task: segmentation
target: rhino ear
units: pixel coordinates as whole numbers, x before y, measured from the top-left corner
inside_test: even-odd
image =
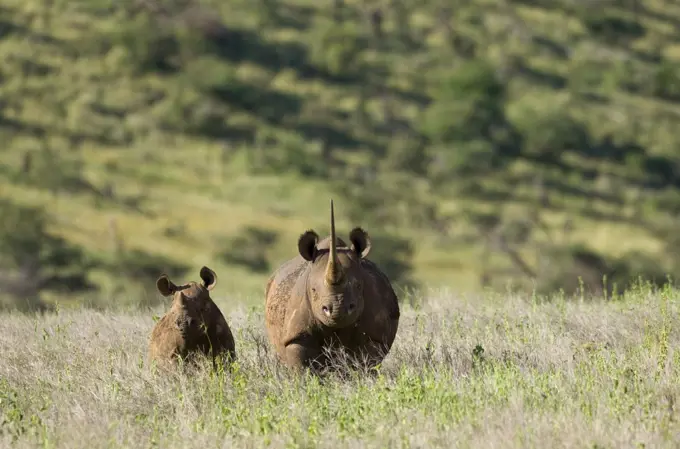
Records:
[[[164,296],[169,296],[173,294],[177,289],[176,285],[170,280],[166,274],[162,274],[156,281],[156,286],[159,292]]]
[[[369,253],[371,249],[371,240],[367,232],[360,227],[355,227],[350,233],[349,238],[352,244],[351,249],[361,258],[365,258]]]
[[[308,230],[301,235],[298,241],[298,247],[299,253],[304,259],[308,261],[312,261],[315,259],[317,251],[316,246],[318,242],[319,238],[318,234],[312,230]]]
[[[217,277],[215,272],[211,269],[204,265],[201,269],[199,274],[203,282],[202,283],[204,287],[208,290],[212,290],[215,286],[217,281]]]

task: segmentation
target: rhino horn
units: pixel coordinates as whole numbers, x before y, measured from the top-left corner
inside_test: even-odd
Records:
[[[328,285],[337,285],[343,280],[343,274],[342,267],[339,262],[337,256],[336,234],[335,230],[334,211],[333,201],[331,198],[331,224],[330,247],[328,262],[325,273],[325,280]]]

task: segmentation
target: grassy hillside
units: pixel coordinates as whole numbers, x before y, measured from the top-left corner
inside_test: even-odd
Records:
[[[559,300],[537,304],[514,296],[456,297],[439,291],[425,298],[421,312],[405,307],[397,339],[378,376],[359,375],[345,380],[331,376],[322,380],[292,375],[273,361],[264,333],[262,316],[220,302],[236,335],[239,362],[232,374],[211,373],[209,361],[196,372],[162,375],[151,370],[146,360],[147,340],[152,324],[151,315],[77,310],[34,316],[2,314],[0,325],[0,446],[20,448],[162,447],[167,448],[238,447],[303,448],[501,447],[506,448],[549,447],[569,448],[676,447],[680,427],[676,403],[680,394],[680,314],[677,292],[651,292],[643,290],[632,293],[622,302],[587,302]]]
[[[396,0],[380,3],[345,1],[118,1],[6,0],[0,8],[0,132],[3,144],[0,171],[0,194],[5,200],[4,254],[19,254],[6,265],[30,280],[38,276],[26,266],[87,273],[86,280],[68,273],[40,284],[43,299],[63,295],[57,286],[98,288],[103,301],[137,301],[162,269],[195,278],[203,263],[217,270],[222,291],[257,298],[271,269],[296,252],[296,237],[309,227],[328,233],[329,197],[336,199],[340,233],[347,234],[353,225],[364,225],[376,240],[372,253],[402,285],[447,285],[466,290],[487,286],[502,288],[508,279],[553,288],[572,288],[577,274],[597,285],[604,273],[622,283],[632,275],[675,273],[680,186],[680,6],[669,0],[603,1],[590,8],[568,1],[466,1],[456,2]],[[45,215],[26,225],[30,208],[39,208]],[[53,242],[26,251],[25,243],[49,238]]]

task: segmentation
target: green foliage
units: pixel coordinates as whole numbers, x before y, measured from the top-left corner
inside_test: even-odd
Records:
[[[22,310],[42,309],[45,305],[41,299],[41,294],[45,291],[58,291],[65,294],[70,294],[91,290],[94,286],[87,280],[87,270],[92,266],[80,249],[71,245],[63,239],[50,233],[47,226],[48,218],[42,210],[18,205],[4,198],[0,198],[0,274],[3,293],[13,299],[12,306]]]
[[[610,298],[634,287],[642,280],[658,287],[665,285],[668,281],[667,272],[659,261],[650,258],[638,252],[633,252],[608,260],[589,249],[582,246],[572,246],[574,247],[556,249],[545,256],[547,263],[541,267],[541,275],[535,286],[536,292],[547,296],[560,289],[569,296],[588,295],[589,298],[606,296]]]
[[[390,278],[397,290],[408,290],[418,288],[418,283],[413,277],[413,272],[412,261],[414,253],[414,246],[412,241],[398,236],[382,233],[370,238],[372,241],[372,249],[369,258]],[[397,295],[403,300],[403,295]]]
[[[505,85],[498,79],[495,68],[484,61],[466,62],[450,71],[441,81],[439,89],[433,93],[434,101],[428,110],[424,119],[423,130],[434,142],[442,143],[474,140],[490,133],[492,127],[504,119]]]
[[[158,293],[155,287],[155,282],[161,274],[166,274],[172,279],[182,283],[185,276],[189,275],[187,262],[183,261],[179,262],[166,257],[148,253],[137,249],[121,248],[109,257],[104,257],[100,264],[106,272],[115,273],[111,278],[108,288],[102,289],[103,297],[89,298],[87,305],[94,308],[107,309],[114,307],[118,304],[142,308],[147,308],[157,304]]]
[[[680,63],[676,61],[669,61],[664,58],[654,73],[651,89],[654,95],[671,100],[680,100]]]
[[[569,115],[568,111],[565,111],[563,104],[558,103],[541,109],[532,109],[524,108],[519,116],[519,121],[516,125],[523,138],[523,151],[525,155],[532,156],[549,163],[561,161],[563,153],[574,150],[584,151],[591,145],[589,132],[586,126]]]
[[[360,56],[366,45],[366,40],[362,38],[356,23],[350,22],[343,22],[339,23],[326,19],[319,19],[315,25],[312,34],[315,38],[312,42],[310,58],[312,62],[334,76],[355,76],[361,72],[362,68]]]
[[[174,72],[174,65],[178,63],[176,59],[180,52],[180,45],[173,29],[167,26],[159,27],[157,22],[150,14],[140,13],[126,19],[124,27],[112,31],[107,40],[103,45],[112,49],[110,51],[123,50],[126,58],[121,62],[132,70],[134,74],[139,74],[158,71],[163,72]]]
[[[256,227],[249,226],[242,230],[233,238],[229,239],[224,243],[221,257],[223,261],[229,264],[245,266],[248,269],[258,273],[268,273],[272,268],[266,256],[268,248],[277,243],[278,235],[270,231]]]
[[[167,258],[154,255],[150,255],[138,250],[124,250],[112,261],[112,271],[115,270],[119,273],[120,278],[124,283],[133,282],[138,282],[143,285],[153,285],[160,274],[164,273],[173,278],[180,278],[186,275],[188,269],[186,264],[178,263]]]
[[[620,45],[626,40],[632,40],[644,36],[646,31],[644,26],[634,17],[628,17],[616,12],[612,12],[611,9],[591,7],[593,8],[584,8],[581,18],[585,26],[595,38],[601,39],[610,44],[616,45]]]
[[[274,174],[286,171],[294,171],[305,177],[315,177],[322,178],[330,172],[329,168],[324,159],[323,149],[320,144],[307,143],[303,137],[296,133],[278,133],[271,129],[261,128],[256,135],[256,147],[248,153],[248,157],[252,170],[259,174]]]
[[[438,90],[433,95],[434,99],[423,116],[422,130],[433,144],[429,149],[429,158],[433,161],[432,174],[437,181],[464,173],[488,173],[492,170],[498,168],[502,161],[515,155],[518,142],[513,141],[514,133],[505,118],[506,87],[497,76],[496,70],[492,65],[481,59],[469,62],[465,62],[445,75]]]

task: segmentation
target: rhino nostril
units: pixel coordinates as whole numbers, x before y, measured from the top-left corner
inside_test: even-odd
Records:
[[[352,303],[348,305],[347,309],[349,313],[351,313],[355,310],[356,306],[354,303]]]
[[[332,313],[332,311],[329,307],[325,306],[323,306],[322,309],[325,315],[330,317]]]

